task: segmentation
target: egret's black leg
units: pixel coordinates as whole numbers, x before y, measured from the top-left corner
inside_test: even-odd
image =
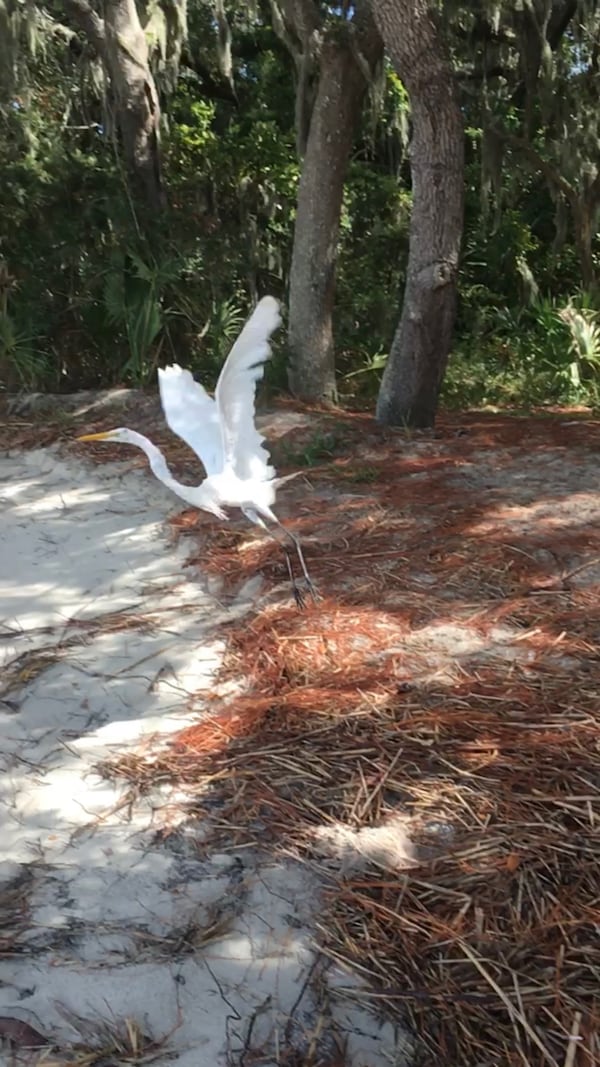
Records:
[[[270,530],[268,531],[273,538],[282,549],[284,553],[286,564],[295,602],[299,609],[303,609],[305,606],[305,599],[302,591],[297,584],[293,571],[291,558],[287,549],[275,535],[274,536]]]
[[[276,542],[283,552],[295,602],[299,609],[305,608],[305,600],[304,595],[297,583],[293,570],[291,556],[286,546],[277,535],[265,522],[257,513],[249,509],[243,509],[244,513],[249,520],[257,525],[266,532]]]
[[[295,547],[309,592],[315,604],[319,599],[318,594],[307,568],[300,541],[296,536],[281,523],[277,520],[277,527],[281,529],[286,536],[290,538]]]

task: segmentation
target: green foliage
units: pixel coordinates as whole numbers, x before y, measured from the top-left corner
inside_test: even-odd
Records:
[[[600,320],[598,314],[589,307],[576,308],[570,304],[559,312],[560,319],[568,328],[570,335],[570,349],[571,361],[568,367],[568,379],[570,387],[581,397],[592,390],[596,404],[600,398]]]
[[[0,383],[6,386],[12,384],[10,379],[16,379],[17,384],[24,387],[33,387],[45,368],[42,357],[36,352],[35,343],[35,338],[21,331],[8,313],[0,312],[0,367],[7,375],[7,380]]]
[[[0,387],[9,388],[16,384],[22,386],[32,386],[43,371],[43,361],[36,349],[34,337],[18,325],[12,313],[12,303],[16,289],[16,280],[10,273],[5,262],[0,261]]]
[[[491,406],[524,408],[552,404],[584,403],[594,408],[600,408],[600,315],[594,308],[589,294],[576,294],[564,307],[549,297],[538,298],[526,306],[487,306],[476,330],[459,339],[452,354],[442,389],[442,402],[451,407]],[[386,352],[381,351],[370,356],[366,355],[362,366],[346,375],[345,384],[350,393],[355,381],[361,382],[360,395],[375,398],[387,357]]]
[[[336,311],[336,337],[339,351],[338,364],[341,374],[346,375],[372,359],[380,349],[388,350],[397,323],[404,280],[404,270],[408,249],[408,231],[410,216],[410,194],[400,186],[396,176],[378,172],[368,160],[355,160],[351,165],[344,197],[342,221],[342,240],[339,257]]]
[[[561,308],[553,298],[540,298],[529,306],[514,310],[504,306],[488,317],[486,334],[468,338],[458,344],[451,360],[443,391],[444,401],[452,406],[489,405],[522,407],[566,403],[584,403],[597,408],[600,398],[600,331],[597,314],[589,308],[589,297],[580,295]]]
[[[171,277],[168,267],[158,267],[145,261],[131,249],[125,256],[115,253],[114,262],[105,275],[103,298],[109,323],[124,330],[130,353],[122,371],[130,376],[134,382],[144,385],[156,363],[151,358],[153,346],[163,326],[161,299],[163,286]]]
[[[344,376],[342,384],[342,393],[348,397],[360,397],[374,401],[378,392],[382,372],[385,367],[388,357],[388,348],[381,348],[374,352],[364,351],[362,355],[362,361],[356,369],[350,371]],[[357,361],[357,353],[354,360]]]
[[[192,69],[184,69],[168,105],[168,125],[164,132],[164,167],[170,202],[163,218],[148,220],[130,197],[109,125],[105,128],[101,83],[87,53],[78,72],[71,64],[61,38],[48,38],[46,50],[28,61],[27,90],[19,104],[0,113],[0,239],[9,267],[19,280],[11,311],[14,321],[26,324],[18,357],[15,342],[5,344],[6,359],[20,365],[15,376],[43,388],[71,389],[118,382],[144,383],[152,379],[158,359],[177,358],[210,380],[215,378],[221,362],[255,295],[267,290],[283,297],[287,288],[299,170],[295,147],[293,78],[290,63],[264,19],[232,6],[229,10],[241,54],[236,71],[237,103],[217,95],[210,100]],[[384,350],[392,337],[401,295],[411,197],[398,178],[408,109],[406,91],[389,70],[381,82],[379,121],[366,113],[347,184],[340,247],[336,315],[341,374],[359,366],[373,347]],[[191,51],[201,49],[202,64],[218,79],[210,8],[202,3],[190,10]],[[280,343],[268,380],[281,385],[285,382],[285,354]],[[161,25],[153,28],[158,62],[164,48]],[[26,338],[35,338],[36,360],[24,358]]]
[[[61,0],[51,0],[48,7],[0,3],[0,248],[11,282],[0,282],[0,385],[69,390],[121,382],[152,382],[158,360],[179,360],[211,383],[254,298],[267,291],[286,299],[299,175],[294,124],[294,75],[290,58],[271,29],[268,3],[225,5],[233,34],[234,90],[221,74],[212,5],[204,0],[189,6],[187,66],[180,64],[181,30],[154,4],[147,29],[164,112],[163,149],[168,208],[160,218],[149,218],[127,186],[98,59],[86,43],[69,28]],[[457,4],[443,5],[456,67],[489,62],[503,67],[499,80],[461,80],[467,137],[467,206],[455,348],[444,387],[444,401],[455,404],[577,402],[599,403],[600,326],[593,301],[577,292],[582,283],[580,256],[565,198],[514,149],[503,149],[489,137],[490,119],[518,138],[530,133],[533,149],[581,192],[594,184],[598,154],[598,116],[594,68],[599,33],[586,7],[556,50],[529,79],[528,99],[519,99],[519,82],[526,67],[525,36],[510,3],[494,5],[494,29],[485,10]],[[372,404],[401,309],[408,249],[411,196],[407,150],[410,110],[406,90],[387,65],[374,83],[358,129],[343,202],[334,315],[338,370],[345,395]],[[285,383],[285,344],[279,336],[267,379],[273,386]],[[327,441],[315,441],[298,462],[308,466],[327,456]]]
[[[244,311],[230,298],[213,307],[213,313],[210,324],[210,337],[217,359],[221,361],[242,327],[245,317]]]
[[[341,442],[341,438],[334,432],[323,433],[319,432],[304,445],[301,450],[294,450],[285,452],[286,463],[293,466],[311,468],[319,465],[333,457]]]
[[[71,389],[123,381],[142,383],[150,379],[163,352],[214,376],[226,346],[247,312],[250,290],[282,291],[289,259],[291,224],[298,170],[292,149],[291,102],[270,83],[281,74],[267,50],[248,69],[247,105],[242,114],[226,103],[203,101],[184,77],[170,107],[169,130],[165,132],[165,170],[170,192],[169,207],[163,218],[147,220],[140,205],[132,202],[112,136],[103,127],[103,100],[82,96],[79,73],[69,66],[62,41],[50,40],[45,54],[29,61],[27,91],[0,113],[0,246],[16,282],[9,319],[3,318],[2,356],[13,371],[0,377],[45,388]],[[264,93],[273,90],[275,107],[265,108]]]

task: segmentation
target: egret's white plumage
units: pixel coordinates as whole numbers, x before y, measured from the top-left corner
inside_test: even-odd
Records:
[[[265,361],[270,357],[269,337],[281,324],[278,301],[271,297],[266,297],[261,300],[236,341],[224,366],[216,386],[215,397],[223,435],[224,469],[231,469],[239,478],[266,481],[275,478],[275,471],[269,464],[269,453],[263,445],[264,439],[257,430],[255,424],[255,397],[256,383],[263,378]]]
[[[281,323],[278,302],[270,296],[261,300],[243,328],[222,369],[213,399],[188,371],[175,364],[158,371],[160,396],[166,421],[170,429],[187,443],[201,460],[206,472],[206,479],[199,486],[185,486],[174,478],[160,450],[145,436],[126,428],[82,436],[78,440],[114,440],[135,445],[146,453],[155,476],[188,503],[224,519],[228,518],[224,508],[239,507],[249,520],[268,530],[266,519],[294,542],[310,594],[315,595],[298,539],[281,524],[272,510],[278,485],[287,479],[277,479],[262,437],[255,425],[255,386],[264,374],[264,365],[271,352],[269,338]],[[302,596],[295,582],[287,549],[283,546],[296,601],[301,602]]]
[[[165,419],[171,431],[184,440],[200,459],[204,466],[207,475],[219,473],[223,466],[223,442],[217,407],[215,401],[193,377],[190,371],[175,365],[158,369],[159,392]]]

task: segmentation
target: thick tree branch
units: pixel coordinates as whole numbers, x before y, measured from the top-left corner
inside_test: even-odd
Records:
[[[302,48],[300,43],[296,37],[291,31],[287,24],[280,6],[277,0],[270,0],[270,4],[272,19],[272,24],[275,35],[282,43],[293,60],[297,71],[301,63],[302,55]]]
[[[562,40],[562,39],[571,21],[575,15],[578,7],[577,0],[564,0],[564,2],[554,2],[547,29],[547,41],[554,52]]]
[[[77,27],[82,30],[93,45],[100,56],[105,56],[106,38],[104,20],[97,14],[86,0],[65,0],[65,9],[72,18]]]
[[[460,40],[465,41],[471,44],[475,41],[478,43],[484,42],[498,44],[507,44],[514,45],[516,39],[513,31],[505,30],[497,31],[493,29],[489,20],[479,20],[476,24],[474,28],[466,29],[459,25],[453,26],[452,30],[453,36]]]
[[[305,40],[321,28],[322,20],[317,6],[313,0],[281,0],[284,16],[288,26],[292,26],[300,38]]]
[[[592,210],[595,210],[600,202],[600,171],[594,179],[587,191],[587,198]]]
[[[577,10],[577,0],[555,0],[546,31],[546,39],[551,50],[555,52],[559,46]],[[472,44],[502,44],[514,47],[516,43],[516,35],[511,31],[495,32],[487,19],[478,23],[474,29],[466,31],[463,27],[452,26],[452,34],[458,39]],[[508,64],[495,61],[491,66],[474,67],[466,66],[455,70],[455,76],[459,83],[478,83],[497,78],[504,78],[508,81],[515,73]],[[526,89],[524,81],[519,81],[513,92],[511,100],[514,106],[522,108]]]
[[[336,396],[333,319],[337,257],[344,184],[352,148],[355,128],[367,87],[382,56],[382,43],[370,10],[363,0],[354,0],[352,18],[341,24],[324,18],[323,25],[308,22],[309,10],[295,29],[294,38],[302,40],[301,59],[310,82],[302,83],[299,69],[297,98],[302,106],[297,112],[299,141],[304,149],[298,195],[289,291],[289,384],[294,395],[307,399],[329,402]],[[311,1],[310,10],[314,13],[318,8]]]
[[[273,30],[291,54],[296,70],[295,117],[298,156],[303,157],[307,143],[312,110],[315,97],[315,73],[323,45],[323,22],[313,0],[270,0]]]
[[[224,6],[223,0],[215,0],[215,5],[214,7],[217,26],[218,44],[217,52],[220,70],[224,78],[233,86],[232,40],[231,30]]]

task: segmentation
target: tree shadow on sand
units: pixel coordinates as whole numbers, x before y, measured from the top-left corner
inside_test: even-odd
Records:
[[[297,487],[286,496],[324,600],[302,614],[286,605],[267,604],[251,619],[229,628],[223,675],[248,679],[244,694],[216,705],[212,718],[186,729],[150,767],[145,759],[113,761],[103,772],[126,780],[131,791],[151,789],[151,773],[165,774],[191,792],[191,825],[210,825],[213,839],[229,847],[255,844],[275,855],[301,856],[321,872],[325,886],[319,932],[322,949],[331,959],[348,961],[372,982],[374,1003],[410,1022],[422,1045],[424,1061],[449,1064],[591,1064],[598,1053],[597,837],[600,676],[598,662],[600,547],[596,449],[600,425],[562,415],[549,420],[480,417],[443,419],[440,438],[383,437],[368,421],[354,420],[342,456],[309,473],[311,493]],[[203,540],[204,565],[234,586],[258,569],[276,576],[281,565],[270,544],[225,529]]]

